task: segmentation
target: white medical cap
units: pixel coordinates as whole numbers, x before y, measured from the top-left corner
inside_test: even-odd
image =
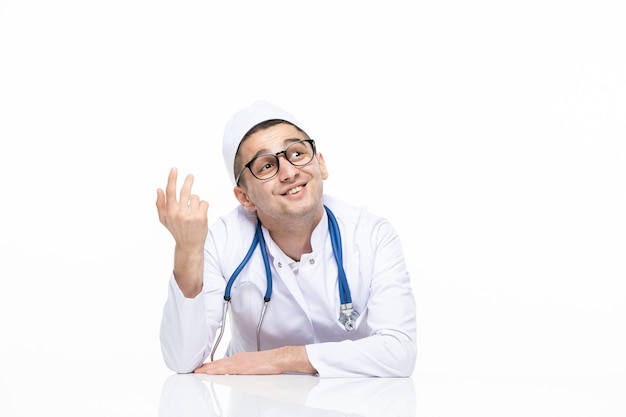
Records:
[[[277,119],[286,121],[293,124],[302,129],[299,123],[295,117],[287,112],[265,101],[257,101],[250,106],[241,110],[231,117],[225,128],[223,138],[223,156],[228,175],[235,186],[234,161],[239,145],[241,141],[248,131],[258,124],[265,121]]]

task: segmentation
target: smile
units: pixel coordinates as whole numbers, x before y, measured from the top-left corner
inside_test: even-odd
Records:
[[[298,186],[296,187],[291,189],[286,192],[286,194],[290,194],[291,195],[296,193],[302,190],[303,186]]]

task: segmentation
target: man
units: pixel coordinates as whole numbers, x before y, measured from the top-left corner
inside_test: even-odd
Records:
[[[188,174],[176,199],[177,170],[171,169],[165,191],[158,189],[156,204],[160,220],[176,241],[174,263],[161,325],[161,344],[165,362],[170,369],[180,373],[192,372],[211,374],[263,374],[302,373],[330,377],[374,376],[387,377],[410,376],[414,368],[416,353],[416,322],[415,303],[400,241],[396,232],[386,220],[323,194],[323,182],[329,175],[323,156],[292,114],[261,100],[235,114],[226,127],[223,139],[224,160],[240,206],[218,220],[209,229],[207,223],[208,203],[191,192],[193,177]],[[213,354],[228,308],[232,337],[224,358],[213,361]]]

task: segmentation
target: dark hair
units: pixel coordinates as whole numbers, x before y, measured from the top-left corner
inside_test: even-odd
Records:
[[[233,168],[235,177],[239,173],[240,167],[243,163],[240,156],[239,151],[242,143],[255,133],[259,131],[264,130],[279,124],[286,124],[290,125],[294,127],[305,135],[306,139],[310,139],[308,135],[300,128],[294,124],[290,122],[280,119],[271,119],[259,123],[255,125],[245,134],[240,142],[235,155],[234,163]]]

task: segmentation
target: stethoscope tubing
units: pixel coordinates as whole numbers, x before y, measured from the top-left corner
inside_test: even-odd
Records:
[[[351,295],[346,276],[343,266],[342,247],[341,235],[337,221],[333,213],[325,206],[329,221],[329,231],[331,244],[338,268],[338,284],[341,304],[344,305],[352,302]]]
[[[259,246],[264,263],[267,285],[264,297],[264,303],[256,331],[257,350],[261,351],[260,334],[261,328],[272,292],[272,279],[270,262],[260,220],[258,220],[254,238],[244,258],[232,274],[227,283],[224,294],[224,302],[220,330],[215,343],[210,354],[211,361],[214,361],[214,355],[221,340],[224,332],[225,322],[231,299],[231,290],[235,281],[252,256],[257,246]],[[353,310],[351,295],[345,272],[343,265],[342,246],[341,235],[336,217],[328,207],[324,206],[326,212],[328,217],[329,233],[333,252],[338,268],[338,288],[341,304],[339,321],[344,325],[347,331],[351,331],[355,329],[354,321],[358,317],[358,313]]]

